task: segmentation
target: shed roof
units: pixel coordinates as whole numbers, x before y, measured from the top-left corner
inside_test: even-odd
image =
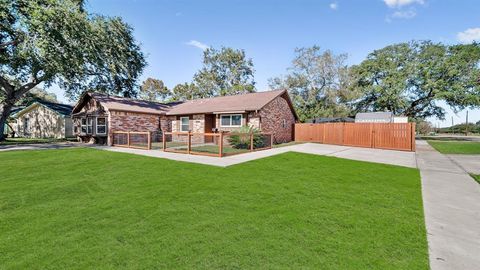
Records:
[[[345,122],[354,122],[354,119],[349,117],[319,117],[321,118],[316,118],[307,120],[307,122],[312,123],[326,123]]]
[[[356,120],[365,120],[384,119],[390,119],[393,117],[393,113],[391,112],[369,112],[365,113],[357,113],[355,117]]]
[[[233,112],[239,112],[254,111],[262,109],[266,105],[274,99],[279,96],[286,94],[286,99],[293,112],[294,111],[286,90],[275,90],[271,91],[258,92],[238,95],[226,96],[207,98],[193,100],[177,105],[167,112],[167,115],[178,115],[195,114],[210,113]]]

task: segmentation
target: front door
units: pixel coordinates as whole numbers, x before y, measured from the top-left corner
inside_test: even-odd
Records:
[[[215,115],[211,114],[206,114],[205,117],[205,128],[204,132],[206,133],[210,133],[214,132],[212,130],[215,126]],[[205,136],[205,141],[206,143],[210,143],[214,141],[214,137],[212,136]]]

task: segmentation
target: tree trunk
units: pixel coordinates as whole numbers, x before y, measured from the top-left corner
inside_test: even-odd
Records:
[[[2,141],[5,139],[6,135],[5,133],[4,135],[5,129],[5,125],[10,114],[13,104],[11,103],[7,100],[3,105],[0,117],[0,141]]]

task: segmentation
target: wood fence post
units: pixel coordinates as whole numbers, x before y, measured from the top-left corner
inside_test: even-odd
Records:
[[[411,151],[415,152],[416,150],[416,140],[415,142],[416,138],[415,139],[416,131],[416,123],[411,123],[410,127],[411,129]]]
[[[191,151],[191,133],[192,132],[188,131],[188,144],[187,146],[188,150],[187,151],[189,155]]]
[[[254,149],[254,145],[253,132],[250,132],[250,151],[253,151]]]
[[[219,141],[220,139],[219,146],[219,157],[222,157],[223,155],[223,131],[220,131]]]
[[[273,133],[270,133],[270,148],[274,147],[273,146]]]
[[[129,130],[127,133],[127,144],[129,148],[131,144],[130,132]]]
[[[152,132],[148,131],[147,138],[148,150],[151,150],[152,149],[151,144],[151,133]]]
[[[370,134],[371,138],[370,147],[373,148],[374,148],[375,134],[373,123],[370,123]]]
[[[162,142],[163,150],[165,153],[166,149],[166,136],[164,131],[162,131]]]
[[[323,134],[322,143],[325,144],[325,140],[327,127],[329,125],[325,124],[321,124],[323,125]]]

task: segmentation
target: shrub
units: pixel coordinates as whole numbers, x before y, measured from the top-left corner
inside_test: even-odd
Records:
[[[242,126],[238,131],[232,132],[232,135],[229,136],[228,139],[229,144],[234,148],[241,149],[249,149],[250,147],[250,133],[254,134],[253,135],[253,140],[254,148],[260,148],[265,147],[265,143],[259,129],[254,128],[246,126]]]

